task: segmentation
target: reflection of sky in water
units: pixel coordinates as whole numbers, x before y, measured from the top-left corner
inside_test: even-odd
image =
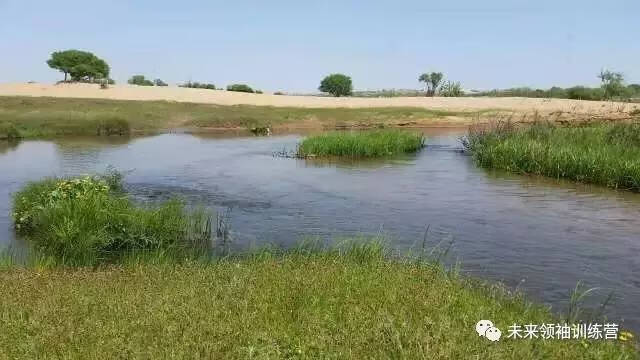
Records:
[[[232,208],[232,228],[237,248],[268,242],[288,245],[307,235],[336,236],[383,231],[391,235],[393,246],[404,250],[421,241],[425,227],[430,224],[429,244],[433,245],[451,238],[455,240],[453,255],[461,260],[465,270],[515,285],[525,280],[521,286],[536,298],[556,305],[567,301],[569,292],[580,279],[589,285],[615,290],[619,297],[613,305],[612,320],[628,319],[627,324],[640,329],[640,311],[634,305],[640,297],[640,282],[635,275],[640,273],[640,195],[540,178],[522,177],[484,171],[475,167],[467,156],[457,152],[457,133],[445,132],[430,136],[428,148],[416,155],[385,161],[332,162],[274,158],[272,154],[285,148],[293,149],[299,137],[294,134],[267,138],[222,138],[218,136],[164,135],[135,139],[129,142],[122,139],[67,139],[55,142],[31,141],[0,149],[0,242],[6,244],[13,239],[9,216],[10,202],[8,196],[26,182],[46,176],[104,171],[108,164],[127,172],[127,186],[137,199],[163,199],[177,194],[194,203],[203,203],[221,209]]]

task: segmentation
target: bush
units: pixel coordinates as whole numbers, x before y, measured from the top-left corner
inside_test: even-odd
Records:
[[[182,202],[174,200],[152,207],[137,207],[114,186],[110,186],[108,180],[100,176],[88,176],[83,178],[61,179],[49,179],[29,184],[14,196],[13,218],[16,229],[46,254],[70,264],[88,265],[119,256],[130,250],[182,250],[208,247],[210,237],[210,221],[204,212],[189,213]]]
[[[0,140],[11,140],[23,138],[21,133],[15,125],[16,124],[10,123],[3,123],[5,124],[0,124]]]
[[[455,82],[447,81],[441,86],[440,91],[440,95],[444,97],[459,97],[464,95],[461,85],[459,82]]]
[[[283,92],[277,91],[272,94],[274,95],[285,95]]]
[[[345,75],[341,74],[332,74],[325,77],[321,82],[319,89],[322,92],[329,93],[336,97],[345,96],[351,95],[353,89],[352,82],[351,78]]]
[[[216,88],[214,84],[193,82],[190,81],[186,83],[178,86],[188,88],[194,88],[205,89],[216,90]]]
[[[254,93],[254,90],[249,86],[245,84],[233,84],[227,86],[227,91],[242,92],[250,93]]]
[[[160,79],[155,79],[154,82],[155,86],[160,86],[162,87],[167,86],[169,85]]]
[[[129,79],[128,82],[129,84],[141,86],[154,86],[154,83],[150,80],[146,79],[144,75],[135,75]]]
[[[105,116],[97,118],[97,135],[108,135],[106,136],[115,135],[128,135],[131,131],[129,122],[125,119],[117,116]]]
[[[604,100],[604,91],[600,88],[590,88],[581,86],[578,86],[567,89],[567,96],[569,99],[584,100]]]

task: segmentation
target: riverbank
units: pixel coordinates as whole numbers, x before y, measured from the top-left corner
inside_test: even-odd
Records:
[[[640,192],[640,123],[597,124],[585,127],[561,127],[548,123],[538,123],[531,126],[521,127],[509,122],[500,122],[488,127],[479,127],[471,129],[465,143],[478,165],[488,168],[500,169],[520,174],[542,175],[554,178],[564,178],[579,182],[601,185],[616,189]]]
[[[140,101],[31,97],[0,97],[0,139],[12,133],[14,137],[32,138],[65,135],[99,135],[135,133],[149,133],[178,130],[182,131],[205,132],[212,130],[248,130],[254,128],[269,127],[273,130],[314,130],[356,128],[444,126],[460,126],[478,117],[478,113],[400,107],[390,108],[314,108],[238,105],[228,106],[160,101]]]
[[[557,122],[580,122],[606,119],[611,120],[628,119],[633,111],[640,109],[638,104],[557,99],[466,97],[462,98],[424,97],[389,98],[343,98],[240,93],[228,91],[169,87],[145,87],[125,85],[116,85],[104,90],[93,84],[0,84],[0,121],[12,121],[28,126],[30,121],[38,121],[37,127],[44,128],[44,132],[64,135],[81,127],[72,123],[81,123],[103,115],[117,115],[130,122],[134,132],[157,131],[184,128],[199,131],[210,129],[240,129],[269,125],[275,129],[317,129],[393,127],[465,126],[473,123],[486,122],[496,117],[510,117],[516,121],[528,122],[542,118]],[[27,135],[35,131],[24,131]]]
[[[62,268],[38,262],[26,267],[8,264],[0,265],[0,316],[3,320],[3,330],[0,334],[0,352],[9,358],[37,358],[54,354],[64,358],[137,358],[194,357],[255,358],[452,358],[532,358],[633,359],[637,355],[631,342],[606,340],[508,339],[508,326],[515,324],[542,324],[562,322],[541,306],[528,303],[497,285],[482,285],[446,271],[439,266],[422,262],[394,260],[381,246],[372,243],[335,250],[321,250],[302,247],[285,252],[263,251],[246,256],[212,260],[178,260],[160,256],[128,259],[121,264],[91,268]],[[500,341],[492,342],[476,333],[476,321],[489,319],[503,332]]]

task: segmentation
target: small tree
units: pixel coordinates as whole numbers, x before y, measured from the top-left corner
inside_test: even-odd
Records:
[[[440,94],[445,97],[459,97],[464,95],[464,91],[462,89],[460,82],[456,82],[448,81],[441,86]]]
[[[150,80],[146,79],[144,75],[133,75],[128,81],[129,84],[141,86],[154,86],[154,83]]]
[[[418,80],[425,83],[425,91],[427,96],[435,96],[436,93],[444,77],[443,73],[437,72],[429,73],[424,73],[419,76]]]
[[[336,97],[345,96],[351,95],[353,90],[351,78],[345,75],[341,74],[332,74],[325,77],[321,82],[319,89],[322,93],[323,92],[329,93]]]
[[[159,86],[164,87],[162,86],[167,86],[169,85],[160,79],[155,79],[154,82],[155,86]]]
[[[72,80],[77,81],[88,81],[93,82],[97,79],[108,78],[110,71],[109,65],[103,60],[89,52],[77,50],[68,50],[64,51],[59,51],[51,53],[51,57],[46,63],[52,68],[63,72],[65,76],[64,81],[68,81],[68,75],[70,75]]]
[[[607,70],[602,70],[598,76],[601,81],[601,87],[604,91],[604,98],[607,99],[614,97],[623,95],[625,86],[623,85],[624,79],[623,74],[618,72],[614,72]]]

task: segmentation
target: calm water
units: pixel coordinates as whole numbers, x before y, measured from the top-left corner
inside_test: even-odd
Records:
[[[272,152],[294,147],[300,136],[287,135],[265,138],[171,134],[133,139],[68,139],[49,141],[27,141],[12,145],[0,144],[0,245],[20,246],[13,233],[9,215],[11,204],[10,195],[28,181],[54,175],[81,174],[105,170],[107,164],[128,172],[126,179],[128,189],[139,198],[162,199],[177,193],[189,200],[221,209],[231,207],[234,246],[241,248],[265,243],[292,244],[305,235],[336,236],[384,232],[392,235],[392,245],[399,249],[407,249],[421,240],[426,226],[430,224],[429,244],[454,241],[452,256],[461,262],[465,272],[523,288],[531,297],[560,309],[566,305],[570,290],[582,279],[588,287],[600,287],[601,300],[613,289],[616,296],[608,315],[610,319],[633,329],[640,329],[640,201],[640,195],[544,179],[492,173],[475,167],[470,158],[456,151],[458,131],[428,130],[430,147],[415,156],[390,161],[335,163],[274,158]]]

